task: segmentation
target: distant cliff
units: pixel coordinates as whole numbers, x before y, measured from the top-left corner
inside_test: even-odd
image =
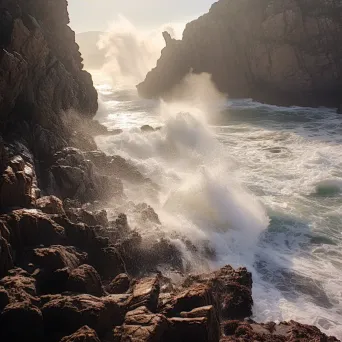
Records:
[[[212,6],[209,12],[186,26],[182,40],[168,40],[155,69],[148,73],[145,81],[137,86],[140,95],[148,98],[166,95],[191,68],[195,73],[206,72],[211,73],[214,81],[220,90],[232,97],[250,97],[260,101],[281,105],[338,106],[342,101],[341,91],[342,75],[342,2],[334,0],[220,0]]]

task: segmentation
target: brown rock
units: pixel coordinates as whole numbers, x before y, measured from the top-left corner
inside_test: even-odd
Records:
[[[44,245],[48,246],[56,244],[64,244],[66,239],[64,228],[60,226],[44,215],[32,210],[16,210],[10,213],[12,214],[2,216],[2,219],[9,231],[9,242],[11,243],[13,250],[22,252],[25,247],[32,247],[40,245]]]
[[[78,253],[74,247],[56,246],[52,246],[47,248],[40,248],[34,249],[33,256],[33,262],[39,267],[49,271],[53,271],[67,267],[72,270],[79,266],[85,261],[87,256],[86,253]]]
[[[184,285],[185,287],[195,283],[206,284],[211,290],[216,302],[219,303],[217,308],[223,317],[229,319],[243,319],[252,315],[252,307],[253,303],[252,294],[252,276],[250,272],[248,272],[246,268],[240,268],[235,270],[230,266],[226,266],[215,272],[208,274],[204,274],[197,276],[191,276],[185,280]]]
[[[124,342],[128,341],[141,342],[157,342],[164,341],[164,337],[168,330],[169,325],[167,319],[163,315],[157,314],[153,314],[145,307],[140,307],[136,309],[127,313],[126,315],[124,324],[120,327],[117,327],[114,331],[114,342]]]
[[[19,342],[26,341],[44,341],[43,317],[41,311],[36,307],[26,302],[20,302],[7,305],[0,317],[0,335],[4,341]]]
[[[100,277],[97,272],[92,266],[86,265],[82,265],[77,268],[71,271],[67,284],[67,290],[72,292],[89,294],[95,296],[102,296],[104,293],[102,286],[102,283]]]
[[[147,278],[140,279],[134,284],[133,289],[133,296],[130,303],[130,309],[132,310],[139,307],[144,306],[151,311],[155,312],[158,306],[158,302],[160,287],[158,276]]]
[[[130,286],[130,279],[128,275],[123,273],[124,274],[120,274],[117,276],[115,278],[106,288],[107,292],[111,294],[122,294],[128,291],[128,290]]]
[[[9,297],[10,303],[21,302],[30,302],[36,306],[39,301],[37,296],[36,285],[36,280],[32,277],[25,271],[21,269],[14,269],[9,271],[9,275],[5,277],[0,280],[0,286],[3,286],[7,292]]]
[[[224,322],[224,330],[226,337],[220,341],[233,342],[239,342],[243,339],[245,341],[276,342],[295,342],[300,341],[304,342],[319,341],[331,342],[338,341],[336,338],[327,336],[320,332],[318,328],[312,326],[304,325],[291,321],[278,324],[273,323],[261,324],[252,322],[230,321]]]
[[[60,334],[60,338],[68,334],[71,334],[83,326],[86,325],[95,330],[100,338],[107,334],[114,326],[121,325],[124,319],[124,314],[121,308],[113,297],[106,297],[100,298],[89,295],[80,295],[78,296],[60,296],[48,302],[42,307],[42,311],[44,319],[45,330],[47,334],[51,335]]]
[[[47,214],[55,214],[64,215],[65,213],[62,201],[58,198],[54,196],[47,196],[40,198],[36,201],[36,205],[37,209],[39,209],[43,212]]]
[[[84,326],[78,330],[73,334],[69,336],[64,337],[60,342],[100,342],[100,341],[95,331],[87,326]]]
[[[23,160],[21,156],[16,156],[10,160],[8,165],[0,177],[0,207],[29,207],[34,201],[37,195],[36,188],[36,178],[33,166]]]
[[[196,284],[180,293],[162,305],[161,310],[162,313],[169,317],[173,317],[178,316],[183,312],[188,312],[200,307],[203,307],[216,304],[212,292],[211,288],[207,285],[203,284]]]
[[[6,275],[8,271],[14,267],[13,258],[12,254],[11,247],[7,241],[7,240],[2,237],[1,234],[1,228],[0,231],[0,277]]]

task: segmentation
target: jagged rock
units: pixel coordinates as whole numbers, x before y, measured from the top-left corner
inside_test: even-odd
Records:
[[[319,331],[319,329],[313,326],[303,325],[293,321],[280,323],[278,325],[274,323],[260,324],[253,322],[229,321],[224,323],[224,332],[226,336],[220,341],[229,342],[239,342],[243,339],[245,341],[276,342],[294,342],[301,341],[305,342],[318,341],[333,342],[338,341],[336,338],[327,336]]]
[[[72,292],[89,294],[95,296],[102,296],[104,293],[102,285],[101,279],[97,272],[92,266],[88,265],[82,265],[77,268],[71,271],[67,284],[67,290]]]
[[[133,289],[133,296],[130,302],[130,309],[132,310],[139,307],[144,306],[151,311],[155,312],[158,306],[158,301],[160,289],[159,279],[157,275],[156,277],[144,278],[139,280],[134,284]]]
[[[205,318],[203,323],[206,324],[205,331],[206,331],[202,337],[204,341],[219,341],[221,334],[220,320],[217,314],[215,307],[211,305],[205,307],[197,308],[189,312],[183,312],[180,314],[182,318],[192,319],[193,318]],[[176,327],[178,323],[174,321],[174,327]],[[176,334],[179,334],[178,330]],[[187,336],[193,336],[192,334]],[[183,335],[183,339],[186,340],[184,337]],[[175,340],[180,340],[179,338]],[[201,339],[197,339],[198,341]]]
[[[219,342],[220,333],[216,330],[211,330],[216,328],[218,326],[212,327],[206,318],[202,317],[196,318],[179,318],[177,317],[169,319],[171,326],[170,332],[168,335],[167,341],[192,342]]]
[[[54,196],[46,196],[39,198],[36,202],[36,208],[47,214],[55,214],[64,215],[65,213],[63,206],[63,202],[58,198]]]
[[[86,325],[95,330],[100,338],[109,333],[112,328],[122,324],[124,320],[124,314],[121,308],[112,297],[106,297],[100,298],[89,295],[80,295],[78,296],[60,296],[48,302],[42,307],[42,311],[44,320],[45,331],[47,335],[52,335],[59,334],[61,338],[67,334],[71,334],[83,326]]]
[[[30,207],[38,195],[38,191],[36,187],[36,178],[33,166],[30,164],[25,162],[21,156],[16,156],[10,160],[6,168],[0,177],[0,207]]]
[[[180,293],[172,298],[161,305],[161,312],[168,317],[174,317],[179,316],[183,312],[188,312],[198,308],[216,304],[213,296],[212,289],[208,285],[202,284],[196,284]]]
[[[157,342],[164,341],[164,337],[167,332],[169,325],[167,319],[163,315],[157,314],[153,314],[145,307],[140,307],[136,309],[127,313],[126,315],[124,324],[120,327],[115,328],[114,333],[114,342],[123,342],[127,341],[142,342]]]
[[[233,98],[253,98],[257,100],[279,105],[331,106],[339,107],[341,100],[341,63],[342,49],[338,43],[341,37],[342,5],[339,1],[302,0],[298,1],[290,0],[221,0],[213,4],[209,12],[186,25],[182,40],[171,40],[167,37],[167,43],[156,66],[146,77],[145,81],[138,85],[139,93],[145,97],[163,96],[171,91],[191,69],[195,73],[207,72],[211,75],[219,90]]]
[[[0,313],[2,312],[5,307],[9,304],[9,297],[8,293],[5,289],[5,288],[1,286],[0,289]]]
[[[151,184],[154,188],[156,185],[152,183],[152,181],[144,176],[142,174],[134,165],[127,160],[120,156],[108,156],[104,153],[100,151],[93,151],[89,152],[85,152],[85,157],[94,163],[97,168],[103,171],[108,175],[112,175],[120,179],[126,180],[133,183],[144,183]]]
[[[100,342],[98,336],[95,331],[87,326],[84,326],[78,330],[73,334],[69,336],[64,337],[60,342]]]
[[[76,223],[78,222],[83,223],[89,226],[96,226],[101,225],[99,226],[107,227],[109,223],[108,220],[107,213],[105,210],[93,211],[93,212],[86,210],[82,208],[70,208],[66,210],[66,213],[68,217],[72,222]]]
[[[211,291],[214,296],[217,303],[219,303],[219,311],[222,316],[227,319],[243,319],[252,315],[252,307],[253,303],[252,294],[252,276],[250,272],[248,272],[246,268],[240,268],[235,270],[230,266],[228,265],[217,271],[209,274],[204,274],[197,276],[191,276],[185,280],[183,285],[187,286],[198,283],[205,284],[210,287]]]
[[[123,186],[121,181],[114,177],[105,175],[98,172],[95,166],[91,161],[87,160],[85,156],[80,150],[73,148],[66,148],[55,155],[55,161],[50,170],[50,188],[52,192],[63,199],[68,198],[73,198],[82,202],[87,202],[102,198],[106,199],[117,196],[120,197],[123,195]]]
[[[82,70],[82,60],[75,39],[75,34],[68,25],[67,1],[63,0],[39,2],[28,2],[21,0],[12,1],[0,0],[1,11],[0,62],[0,72],[2,76],[0,82],[0,131],[12,140],[15,135],[25,139],[40,159],[48,159],[59,149],[65,146],[73,130],[63,122],[63,113],[72,107],[84,117],[92,118],[98,109],[97,98],[97,93],[93,85],[90,74]],[[29,130],[23,129],[27,123]],[[37,130],[38,126],[42,128]]]
[[[5,341],[21,342],[26,340],[29,341],[44,341],[43,317],[41,311],[37,307],[33,306],[27,302],[17,302],[19,303],[8,304],[0,316],[0,337]]]
[[[18,268],[19,269],[14,269],[8,272],[8,276],[5,277],[0,280],[0,286],[4,287],[8,294],[10,303],[23,302],[29,302],[36,306],[40,299],[37,297],[36,284],[36,280],[32,277],[25,271]]]
[[[130,279],[128,275],[123,273],[124,274],[120,274],[117,276],[115,278],[106,288],[107,292],[111,294],[122,294],[128,291],[130,287]]]
[[[67,267],[72,270],[79,266],[85,261],[87,257],[86,253],[78,253],[74,247],[56,246],[51,246],[47,248],[38,248],[34,250],[33,255],[33,262],[38,266],[48,271],[53,271]]]
[[[140,128],[142,132],[154,132],[155,130],[154,128],[149,125],[142,125],[144,126],[140,126],[142,127]]]
[[[10,242],[13,249],[17,254],[17,258],[23,252],[25,247],[33,247],[41,245],[47,246],[64,244],[66,242],[66,238],[64,228],[60,226],[46,216],[34,210],[14,210],[10,214],[1,216],[0,218],[8,229],[9,235],[8,241]]]

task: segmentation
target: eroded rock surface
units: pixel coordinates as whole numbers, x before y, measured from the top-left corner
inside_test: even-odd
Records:
[[[155,69],[148,73],[145,81],[138,85],[139,93],[145,97],[165,96],[191,69],[195,73],[208,72],[219,90],[231,97],[250,98],[273,104],[282,105],[332,106],[337,108],[341,102],[342,65],[341,63],[342,49],[339,43],[342,36],[342,4],[338,1],[304,0],[221,0],[211,6],[210,12],[187,24],[181,40],[174,40],[167,37],[167,42]]]

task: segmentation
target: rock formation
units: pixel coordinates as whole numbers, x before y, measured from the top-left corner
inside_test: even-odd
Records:
[[[105,204],[126,200],[121,178],[128,182],[147,185],[155,190],[155,185],[126,160],[117,156],[108,156],[97,149],[92,135],[109,133],[105,128],[91,120],[97,109],[97,95],[89,74],[82,70],[82,60],[76,44],[74,34],[68,26],[67,0],[0,0],[0,285],[0,341],[13,342],[31,341],[40,342],[187,341],[206,342],[229,341],[337,341],[334,337],[327,337],[316,328],[295,323],[263,324],[242,320],[252,315],[252,275],[244,268],[235,270],[229,265],[215,272],[201,275],[189,275],[179,250],[167,238],[151,237],[147,241],[131,226],[125,214],[112,214],[110,218],[103,208]],[[132,213],[137,213],[137,222],[158,228],[162,225],[156,212],[147,204],[126,203]],[[183,278],[183,282],[175,284],[157,269],[164,264]],[[180,44],[165,34],[169,46]],[[140,134],[148,134],[153,128],[145,126]],[[195,253],[197,248],[188,242],[188,247]]]
[[[232,98],[252,98],[259,101],[280,105],[329,106],[338,107],[341,102],[342,68],[342,48],[339,42],[342,37],[342,5],[340,1],[325,0],[221,0],[212,6],[208,13],[186,25],[182,40],[169,42],[163,50],[155,69],[148,73],[144,82],[137,86],[140,94],[144,97],[166,96],[179,81],[192,69],[194,73],[209,72],[218,88]]]

